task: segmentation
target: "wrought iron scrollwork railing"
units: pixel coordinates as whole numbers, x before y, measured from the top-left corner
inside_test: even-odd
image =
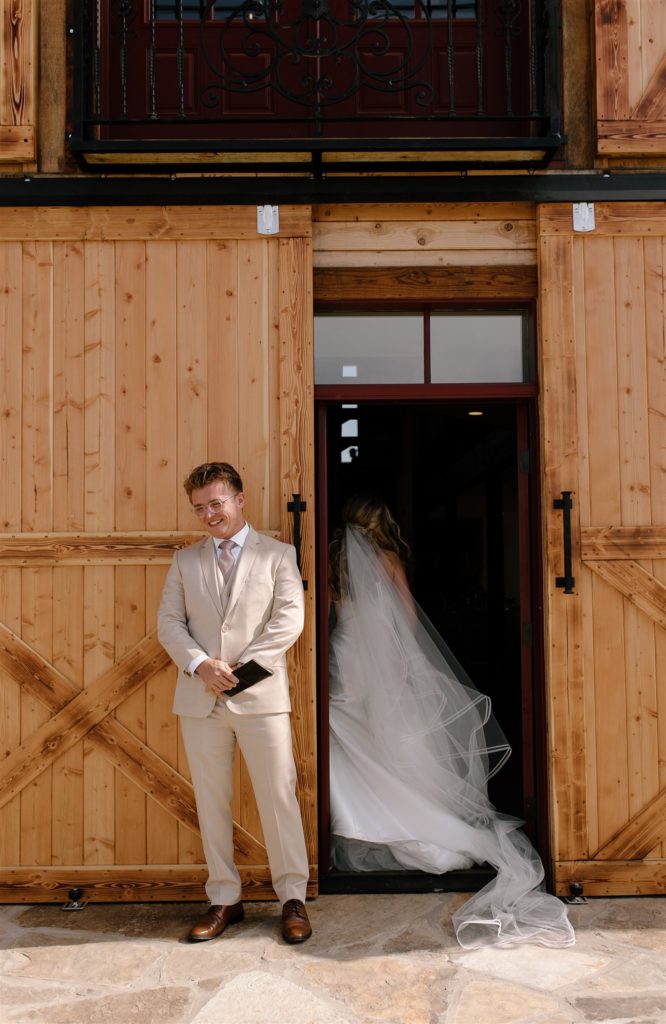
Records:
[[[556,0],[83,0],[76,42],[77,101],[75,135],[90,139],[273,139],[362,138],[366,141],[390,138],[417,138],[431,143],[456,137],[533,138],[556,134],[558,128]]]

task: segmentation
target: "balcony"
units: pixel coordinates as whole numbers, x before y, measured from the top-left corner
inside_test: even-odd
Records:
[[[559,120],[559,34],[557,0],[243,0],[82,0],[73,34],[74,87],[71,149],[87,170],[166,172],[198,170],[240,174],[323,175],[543,166],[563,141]]]

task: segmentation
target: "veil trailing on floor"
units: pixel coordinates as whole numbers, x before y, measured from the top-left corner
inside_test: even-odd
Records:
[[[487,796],[487,782],[506,762],[511,750],[492,716],[489,698],[478,692],[420,609],[409,607],[388,574],[382,559],[362,529],[347,526],[341,556],[341,583],[344,596],[336,607],[338,621],[330,639],[331,824],[334,865],[354,870],[409,867],[438,873],[485,862],[497,871],[496,877],[454,913],[453,922],[458,941],[464,947],[532,941],[549,946],[569,946],[575,938],[563,903],[543,890],[543,866],[517,819],[498,813]]]

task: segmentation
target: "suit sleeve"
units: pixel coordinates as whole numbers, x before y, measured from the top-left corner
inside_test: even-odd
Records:
[[[177,552],[167,575],[157,616],[158,636],[160,642],[179,669],[185,671],[194,659],[201,658],[209,658],[208,653],[200,647],[188,628],[184,586]]]
[[[273,601],[271,614],[262,631],[243,652],[239,660],[243,663],[253,659],[270,671],[302,633],[304,622],[304,593],[303,584],[297,565],[295,548],[287,545],[276,570]]]

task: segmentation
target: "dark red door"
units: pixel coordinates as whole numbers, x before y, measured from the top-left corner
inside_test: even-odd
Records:
[[[529,115],[529,25],[528,4],[500,4],[495,0],[398,3],[339,0],[257,0],[140,0],[107,4],[100,30],[100,81],[106,84],[103,115],[114,125],[108,131],[113,138],[207,139],[422,138],[516,135],[528,129],[506,121],[506,114]]]

